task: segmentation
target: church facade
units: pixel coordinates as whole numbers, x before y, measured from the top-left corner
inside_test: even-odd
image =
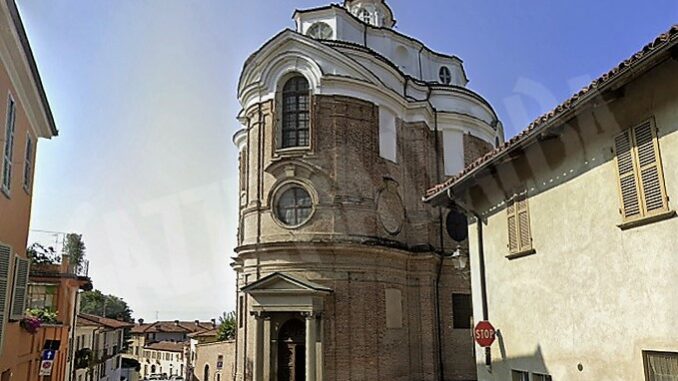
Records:
[[[280,32],[246,60],[237,93],[243,110],[237,117],[243,127],[233,136],[240,153],[240,207],[238,241],[233,267],[237,273],[237,325],[235,380],[319,380],[474,380],[476,375],[471,328],[470,276],[464,261],[467,245],[455,215],[421,201],[425,191],[503,141],[503,128],[492,108],[483,98],[466,87],[468,80],[460,58],[434,52],[418,41],[394,30],[395,16],[384,0],[348,0],[341,4],[294,12],[296,29]]]

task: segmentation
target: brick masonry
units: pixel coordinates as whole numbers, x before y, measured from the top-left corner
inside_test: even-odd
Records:
[[[464,156],[464,166],[467,166],[473,162],[477,159],[483,156],[494,148],[492,144],[472,135],[468,133],[465,133],[463,138]]]
[[[440,369],[438,362],[438,330],[436,322],[436,280],[439,258],[433,251],[440,248],[439,210],[421,202],[421,197],[428,188],[439,180],[437,173],[442,167],[441,154],[437,154],[435,133],[424,123],[407,123],[397,119],[397,163],[379,157],[379,108],[369,102],[342,96],[313,96],[311,117],[311,146],[301,150],[276,150],[276,108],[272,101],[245,110],[248,121],[247,142],[241,154],[241,199],[238,256],[235,263],[240,288],[274,272],[286,272],[332,288],[334,292],[326,298],[323,314],[323,379],[328,381],[393,380],[437,380]],[[443,342],[443,360],[446,380],[475,380],[475,369],[470,331],[452,329],[451,292],[470,292],[470,280],[445,261],[440,282]],[[273,216],[272,206],[276,189],[289,180],[303,185],[313,194],[315,211],[309,222],[295,229],[286,229]],[[254,353],[253,318],[249,317],[238,331],[236,371],[237,380],[251,380]],[[403,328],[386,328],[386,288],[401,289],[403,312]],[[270,337],[275,337],[277,328],[290,316],[282,314],[271,319]],[[388,232],[383,221],[392,222],[402,216],[401,229]],[[275,380],[275,356],[270,355],[267,360],[271,368],[266,379]],[[444,235],[443,245],[446,252],[451,252],[457,245]],[[390,194],[388,205],[379,205],[380,196],[384,191],[395,192]],[[469,138],[469,151],[476,152],[482,146]],[[247,298],[246,310],[252,301]]]

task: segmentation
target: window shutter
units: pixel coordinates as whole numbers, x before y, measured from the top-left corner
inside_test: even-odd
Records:
[[[641,214],[638,186],[636,179],[634,161],[632,151],[632,140],[631,131],[626,131],[615,138],[615,147],[619,184],[622,212],[623,218],[632,218]]]
[[[0,350],[1,352],[3,340],[8,307],[7,302],[8,287],[11,255],[11,248],[0,244]]]
[[[14,285],[10,318],[14,320],[20,320],[24,315],[26,306],[28,277],[29,273],[29,260],[27,259],[17,257],[16,260],[15,270]]]
[[[510,252],[514,252],[518,251],[518,238],[517,231],[516,210],[515,203],[511,201],[507,207],[508,221],[508,247]]]
[[[656,131],[653,127],[651,120],[633,129],[637,153],[639,180],[642,198],[643,209],[648,214],[655,212],[668,210],[668,206],[660,167],[659,150],[657,140]]]
[[[519,250],[523,251],[532,248],[532,243],[529,220],[529,215],[527,203],[527,198],[520,198],[516,203],[516,210],[518,222],[519,230],[518,228],[519,238]]]

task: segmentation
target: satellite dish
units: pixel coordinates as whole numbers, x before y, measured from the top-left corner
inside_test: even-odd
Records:
[[[462,213],[456,210],[452,210],[447,214],[446,223],[446,229],[449,236],[455,241],[460,242],[466,240],[468,236],[468,221],[466,216]]]

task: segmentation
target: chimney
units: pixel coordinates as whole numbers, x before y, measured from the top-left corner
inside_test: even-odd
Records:
[[[138,321],[140,325],[143,325],[144,324],[144,320],[143,318],[139,318]]]
[[[215,328],[216,326],[216,319],[211,319],[212,326]]]
[[[174,322],[175,326],[178,326],[179,324],[179,320],[175,320]]]
[[[194,321],[196,326],[199,326],[200,325],[200,321],[198,320],[196,320]]]
[[[71,274],[70,267],[71,267],[70,262],[70,256],[65,254],[63,254],[61,258],[61,265],[60,272],[63,274]]]

